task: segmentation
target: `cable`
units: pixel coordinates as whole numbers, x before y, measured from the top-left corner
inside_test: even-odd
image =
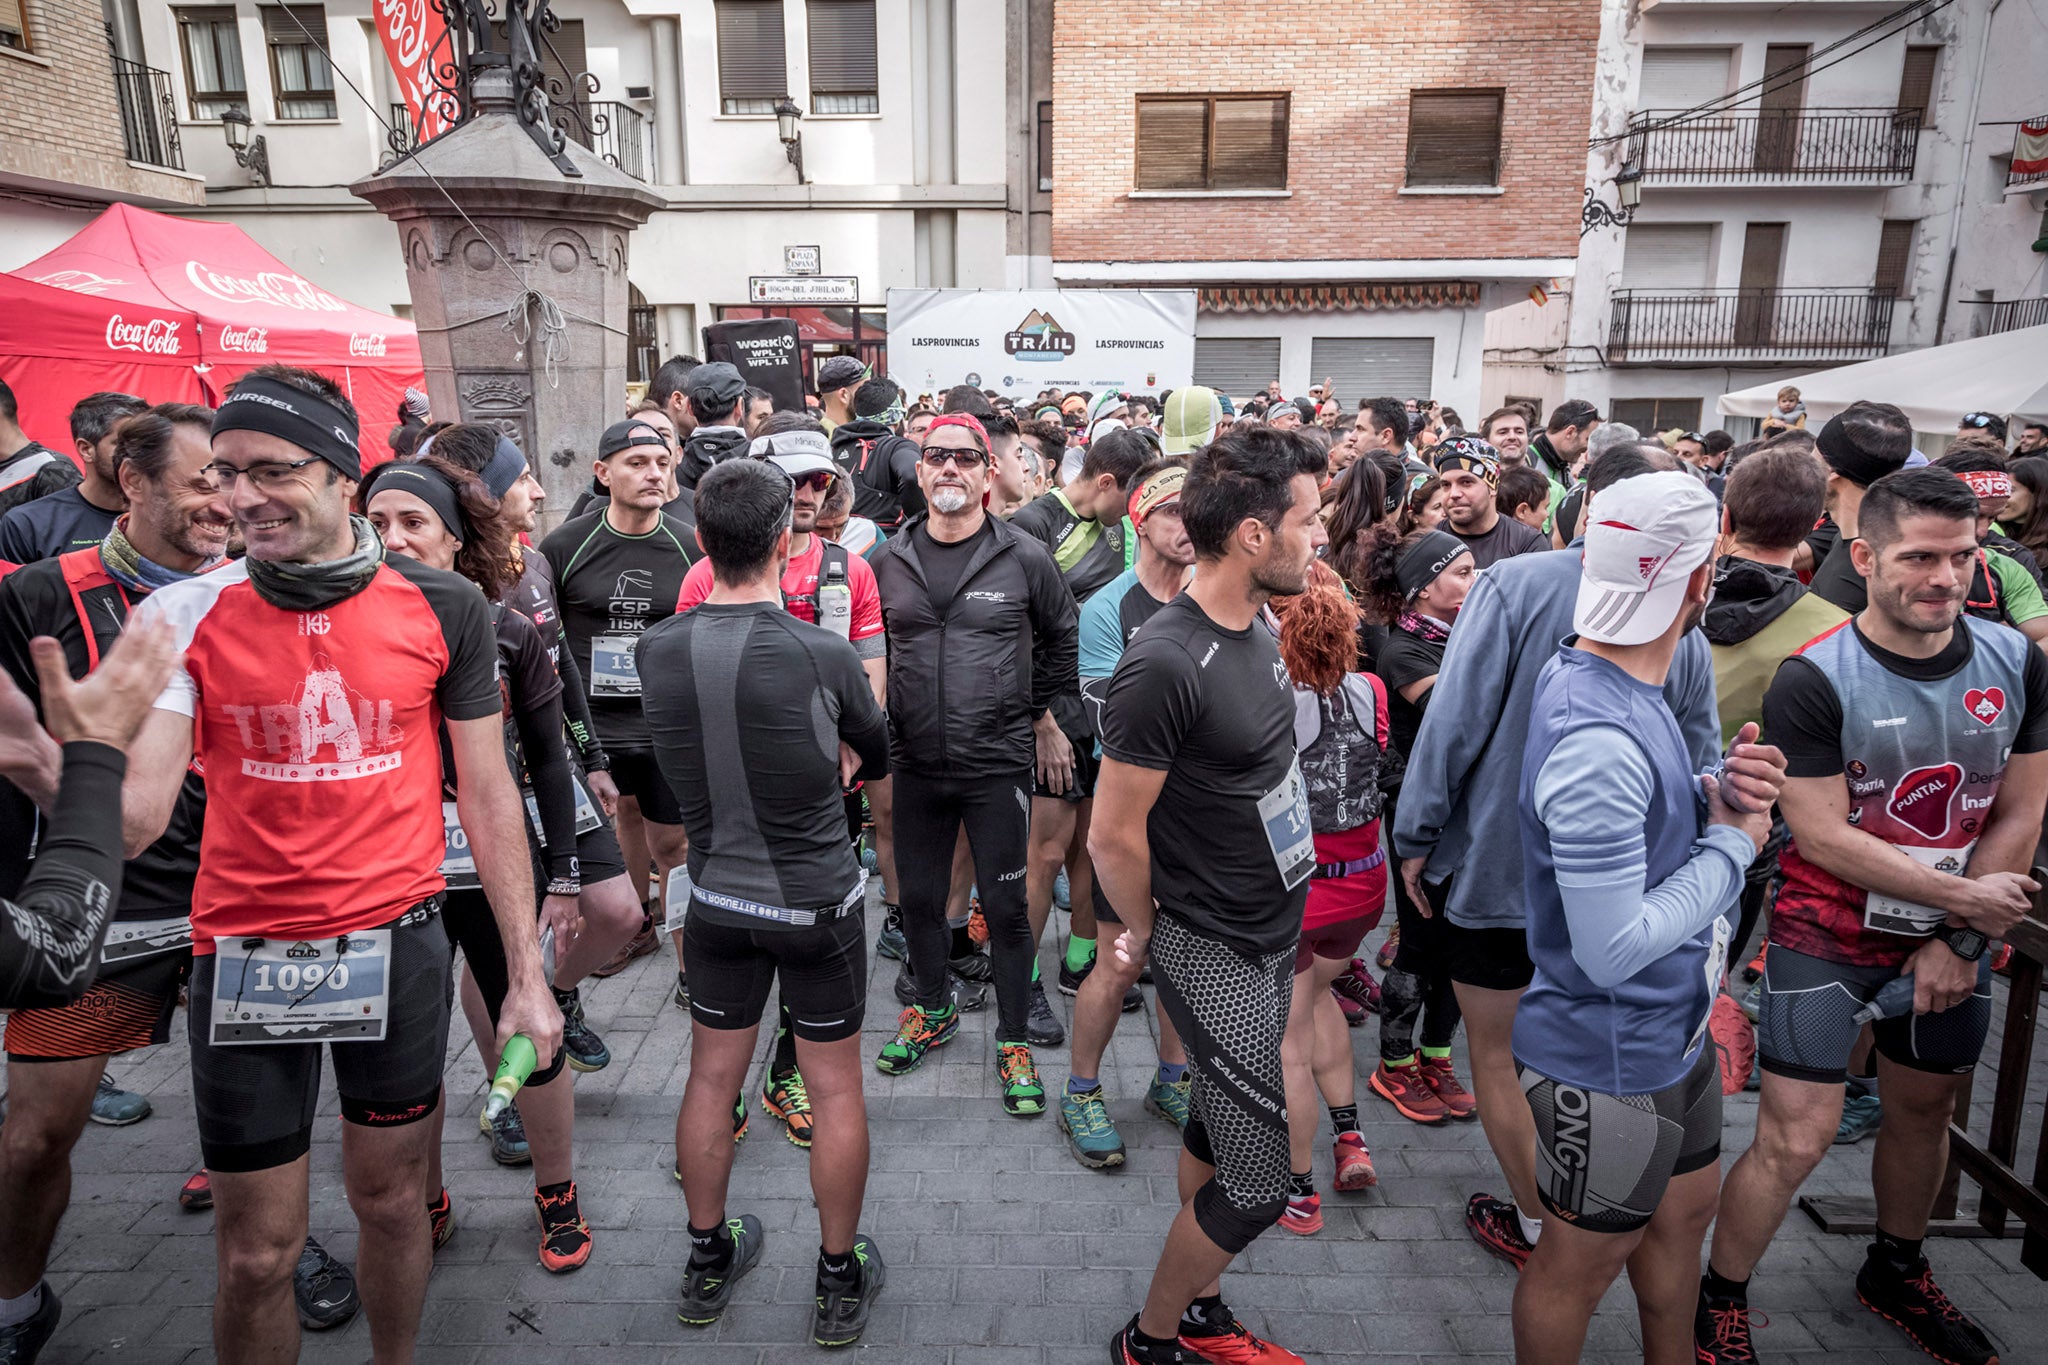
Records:
[[[1651,123],[1630,127],[1622,132],[1588,140],[1591,149],[1646,133],[1699,121],[1728,111],[1754,94],[1757,98],[1797,84],[1888,39],[1950,6],[1956,0],[1916,0],[1811,53],[1799,63],[1775,70],[1735,90]],[[1816,60],[1882,28],[1886,29],[1871,40],[1827,62],[1816,65]],[[1895,28],[1884,28],[1902,19]]]

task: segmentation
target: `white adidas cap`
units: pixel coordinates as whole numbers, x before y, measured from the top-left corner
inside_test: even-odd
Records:
[[[1574,616],[1574,629],[1581,637],[1615,645],[1641,645],[1662,635],[1682,609],[1690,574],[1713,557],[1720,523],[1718,502],[1700,479],[1688,470],[1641,474],[1612,485],[1593,496],[1585,538],[1583,571]]]

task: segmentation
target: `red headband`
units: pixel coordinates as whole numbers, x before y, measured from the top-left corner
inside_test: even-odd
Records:
[[[2007,473],[1989,470],[1961,472],[1959,476],[1979,498],[2010,498],[2014,485],[2011,476]]]
[[[973,434],[982,453],[991,454],[991,444],[986,430],[977,418],[968,413],[949,413],[938,416],[926,430],[927,441],[931,432],[946,426],[957,426],[966,428]]]

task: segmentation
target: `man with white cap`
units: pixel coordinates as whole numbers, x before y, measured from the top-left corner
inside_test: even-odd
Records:
[[[1535,1120],[1539,1196],[1551,1214],[1516,1287],[1513,1319],[1517,1358],[1527,1363],[1579,1360],[1592,1313],[1625,1265],[1637,1300],[1646,1360],[1686,1361],[1699,1250],[1718,1195],[1721,1096],[1715,1050],[1707,1028],[1746,871],[1769,836],[1769,803],[1784,780],[1783,754],[1756,743],[1757,725],[1744,725],[1719,774],[1699,777],[1663,689],[1683,636],[1698,623],[1711,593],[1719,511],[1712,495],[1689,471],[1638,474],[1600,492],[1585,542],[1571,638],[1543,669],[1532,704],[1519,787],[1529,949],[1536,971],[1513,1024],[1513,1051]],[[1721,784],[1729,773],[1749,779],[1740,798]]]

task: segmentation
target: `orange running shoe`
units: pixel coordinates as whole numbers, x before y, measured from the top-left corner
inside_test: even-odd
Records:
[[[1341,1192],[1354,1192],[1375,1186],[1377,1179],[1370,1154],[1360,1132],[1351,1131],[1338,1134],[1334,1145],[1335,1189]]]
[[[1293,1352],[1258,1338],[1232,1316],[1224,1329],[1214,1332],[1193,1333],[1188,1330],[1189,1323],[1184,1319],[1178,1342],[1183,1350],[1214,1365],[1306,1365],[1304,1358]]]
[[[968,934],[971,942],[978,946],[985,945],[990,941],[990,933],[978,896],[971,901],[971,909],[968,925]]]
[[[593,1244],[590,1228],[581,1215],[574,1180],[549,1193],[536,1189],[535,1201],[541,1232],[539,1259],[543,1268],[551,1273],[560,1274],[577,1269],[589,1260]]]
[[[428,1203],[427,1209],[432,1235],[432,1246],[436,1251],[451,1239],[455,1229],[452,1213],[452,1203],[448,1190],[444,1187],[440,1190],[438,1199]]]
[[[1405,1117],[1420,1124],[1433,1125],[1443,1123],[1451,1112],[1429,1084],[1418,1061],[1412,1060],[1398,1068],[1383,1062],[1369,1077],[1368,1086],[1378,1095],[1389,1102]]]

